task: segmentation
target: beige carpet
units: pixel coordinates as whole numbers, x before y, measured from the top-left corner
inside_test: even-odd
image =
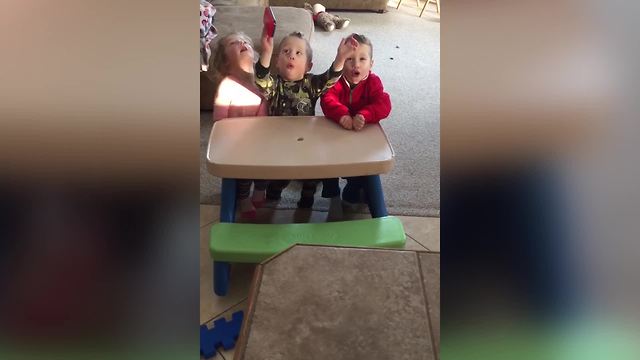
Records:
[[[339,40],[352,32],[365,34],[372,40],[374,48],[374,65],[372,70],[381,77],[386,91],[390,94],[393,108],[390,116],[381,123],[387,133],[396,153],[395,166],[391,173],[381,175],[387,207],[390,214],[420,216],[439,216],[440,206],[440,23],[427,15],[420,18],[414,13],[389,7],[387,13],[381,14],[366,12],[335,12],[340,15],[351,18],[351,25],[346,29],[327,33],[317,28],[311,42],[314,52],[314,64],[312,72],[322,72],[329,67],[334,58]],[[204,204],[219,204],[220,180],[207,173],[204,154],[211,127],[211,113],[202,112],[201,117],[201,170],[200,201]],[[285,192],[277,208],[294,208],[299,195],[299,187],[294,182]],[[313,209],[325,211],[328,207],[328,201],[318,196]],[[321,114],[319,102],[316,113]]]

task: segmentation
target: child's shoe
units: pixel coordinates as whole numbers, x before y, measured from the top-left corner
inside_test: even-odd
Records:
[[[340,221],[344,220],[343,219],[343,215],[342,202],[339,196],[335,196],[337,197],[330,198],[330,204],[328,213],[327,218],[327,222]]]
[[[246,198],[247,199],[242,199],[238,201],[238,205],[240,213],[240,218],[243,220],[252,220],[256,218],[257,213],[255,208],[253,204],[250,199]]]
[[[353,186],[348,183],[347,183],[342,192],[342,197],[343,201],[349,204],[357,204],[361,202],[360,190],[361,190],[359,187]]]
[[[346,185],[342,193],[342,202],[345,207],[348,211],[355,212],[359,211],[361,208],[369,202],[366,193],[362,187]]]
[[[266,201],[266,191],[264,190],[254,190],[251,200],[255,208],[262,208],[264,205]]]
[[[366,190],[365,192],[363,188],[361,198],[362,199],[362,203],[367,205],[369,204],[369,200]]]
[[[314,196],[304,196],[303,194],[297,203],[298,208],[312,208],[314,201]]]
[[[241,220],[255,220],[257,216],[257,212],[255,208],[254,209],[243,212],[240,213],[240,216]]]
[[[302,190],[300,195],[300,199],[297,204],[299,208],[310,208],[313,206],[315,194],[316,193],[317,183],[310,181],[303,181],[302,186]]]
[[[277,201],[281,199],[282,190],[267,189],[266,192],[266,200],[271,201]]]

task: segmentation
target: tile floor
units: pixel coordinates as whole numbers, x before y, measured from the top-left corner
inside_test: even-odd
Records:
[[[213,293],[212,272],[212,262],[210,258],[208,248],[209,232],[211,225],[219,221],[219,206],[209,205],[200,205],[200,324],[209,323],[220,317],[230,320],[233,312],[246,309],[250,282],[253,275],[254,265],[233,265],[233,279],[227,297],[218,297]],[[440,253],[440,218],[398,216],[403,223],[407,237],[405,249],[414,250],[428,250]],[[326,212],[285,210],[259,209],[257,222],[270,223],[315,222],[324,222],[326,218]],[[219,351],[219,355],[213,359],[233,360],[233,350],[230,351]],[[345,219],[369,218],[369,214],[346,214]]]

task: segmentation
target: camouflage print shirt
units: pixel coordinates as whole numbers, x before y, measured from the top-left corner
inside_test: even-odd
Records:
[[[315,115],[315,109],[316,103],[320,96],[335,84],[340,78],[342,71],[335,71],[331,68],[324,73],[317,75],[306,73],[302,80],[294,81],[286,81],[278,75],[272,75],[267,68],[263,67],[259,61],[256,65],[256,84],[266,98],[270,101],[269,114],[276,116],[306,116]]]

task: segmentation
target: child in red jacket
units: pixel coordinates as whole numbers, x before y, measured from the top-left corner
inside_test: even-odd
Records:
[[[321,106],[325,116],[348,130],[360,131],[366,124],[377,123],[388,116],[391,110],[390,96],[385,92],[380,78],[370,71],[373,64],[372,54],[373,50],[371,41],[363,35],[351,34],[353,38],[358,41],[359,45],[345,61],[342,78],[321,98]],[[347,184],[343,190],[342,199],[348,203],[357,203],[361,201],[360,193],[364,186],[364,177],[352,177],[347,179]],[[335,179],[336,184],[339,179]]]

